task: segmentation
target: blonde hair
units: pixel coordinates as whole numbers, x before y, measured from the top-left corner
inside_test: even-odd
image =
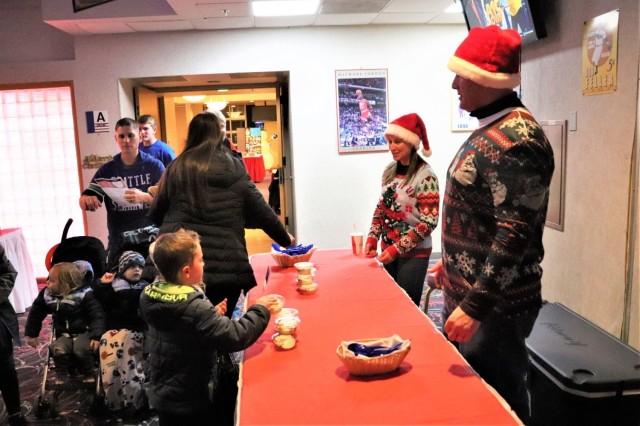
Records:
[[[65,295],[74,290],[82,286],[84,277],[82,272],[75,264],[67,262],[61,262],[52,266],[49,272],[49,276],[53,275],[57,277],[57,281],[60,288],[60,294]]]
[[[196,250],[200,243],[200,237],[196,232],[188,230],[181,229],[176,232],[163,234],[158,237],[154,244],[152,258],[157,268],[167,282],[179,284],[178,279],[180,269],[193,261]]]

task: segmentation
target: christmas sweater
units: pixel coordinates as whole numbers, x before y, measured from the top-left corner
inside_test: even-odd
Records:
[[[449,312],[459,305],[468,316],[480,321],[494,309],[509,317],[539,309],[541,302],[541,263],[544,254],[542,239],[547,209],[550,182],[554,169],[554,161],[552,149],[540,126],[526,108],[511,107],[480,120],[480,128],[471,134],[461,147],[449,167],[443,203],[442,234],[445,298]]]
[[[367,243],[374,247],[381,239],[381,249],[385,251],[388,247],[394,254],[404,257],[423,256],[427,257],[431,254],[432,242],[431,234],[438,224],[439,212],[439,189],[437,177],[431,168],[427,163],[423,163],[410,183],[406,183],[404,171],[399,172],[389,184],[383,184],[379,201],[375,209],[370,229],[368,235]],[[392,163],[388,167],[398,167],[399,163]]]

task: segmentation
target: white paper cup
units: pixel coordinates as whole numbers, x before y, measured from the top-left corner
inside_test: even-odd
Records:
[[[351,233],[351,239],[352,251],[354,255],[359,255],[362,253],[363,247],[364,235],[363,233],[355,232],[356,233]]]

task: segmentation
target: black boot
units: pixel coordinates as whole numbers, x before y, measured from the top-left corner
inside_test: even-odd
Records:
[[[13,414],[8,417],[9,423],[10,426],[25,426],[28,424],[24,416],[20,413],[16,413],[14,414]]]

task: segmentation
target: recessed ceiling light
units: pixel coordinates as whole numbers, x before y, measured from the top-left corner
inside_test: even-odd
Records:
[[[262,17],[285,16],[311,15],[317,12],[319,4],[319,0],[252,0],[252,11],[254,16]]]
[[[219,89],[216,91],[221,92],[228,92],[228,89],[221,88],[223,89]]]
[[[182,98],[189,102],[196,102],[204,100],[207,97],[204,95],[186,95],[181,97],[184,97]]]

